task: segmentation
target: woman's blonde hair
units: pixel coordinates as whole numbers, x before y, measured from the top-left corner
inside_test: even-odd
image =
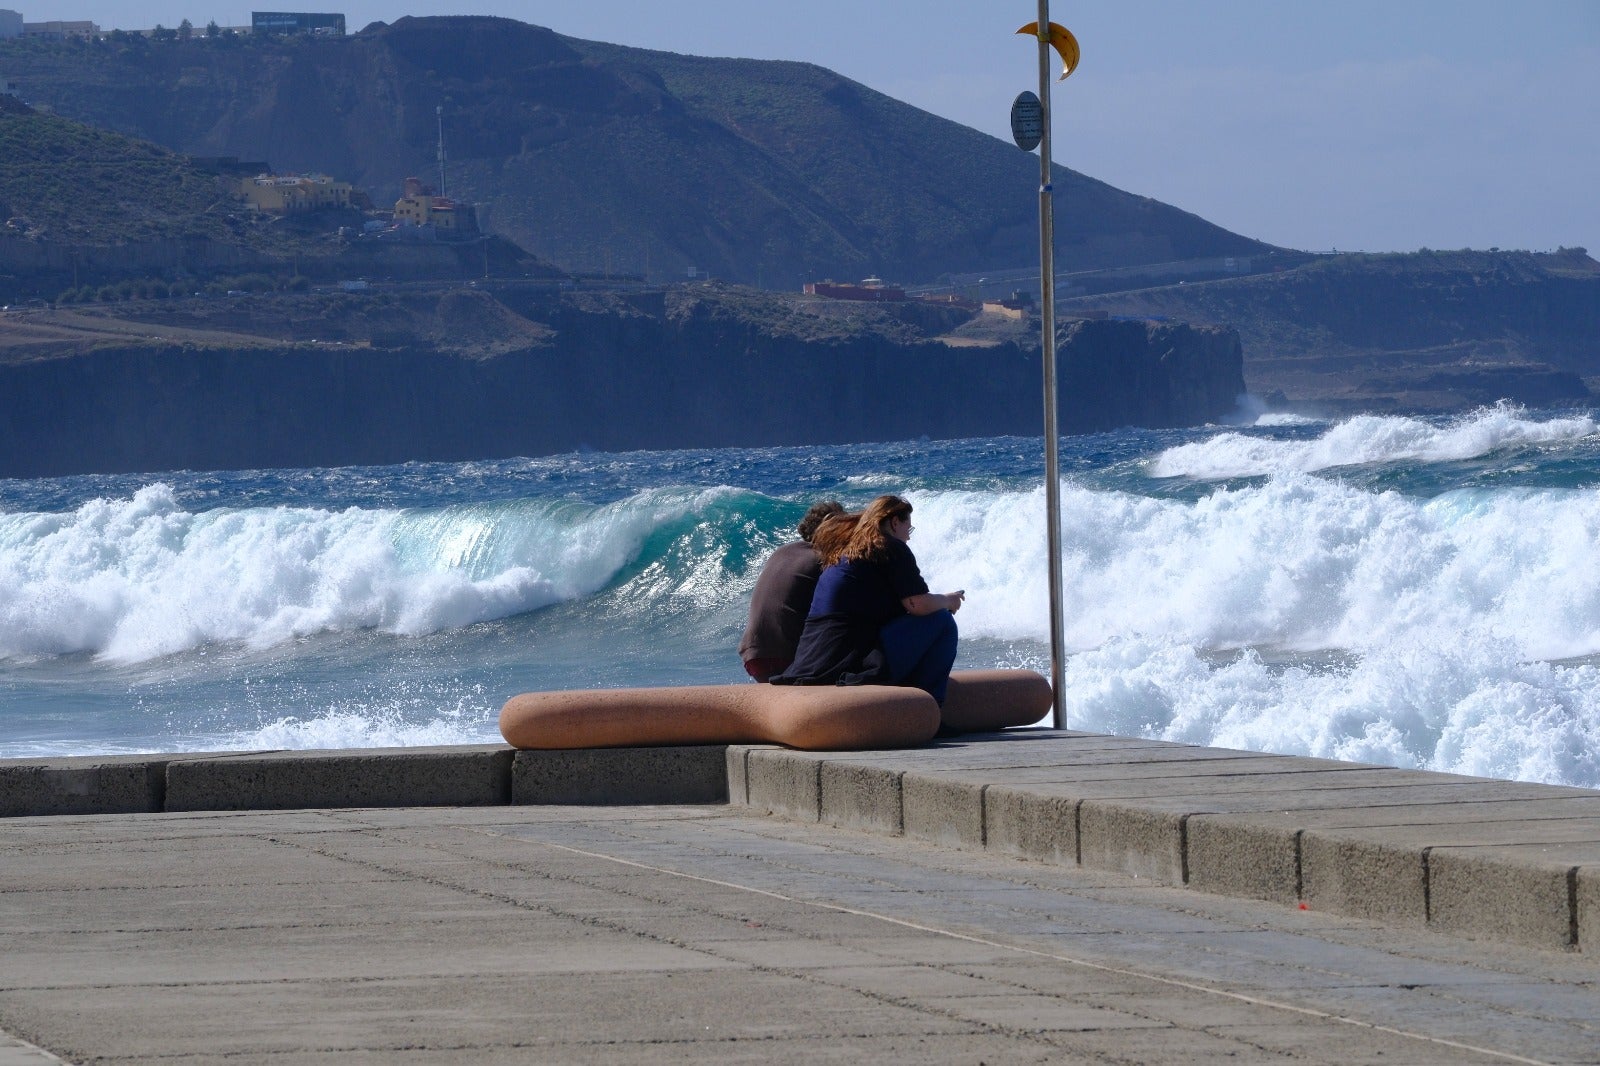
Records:
[[[816,529],[811,539],[811,546],[817,553],[824,567],[831,566],[839,561],[850,541],[860,517],[860,513],[847,513],[841,512],[826,517]]]
[[[913,509],[911,504],[902,498],[892,495],[884,495],[875,499],[861,512],[848,540],[841,552],[841,556],[854,560],[873,561],[881,559],[886,550],[889,537],[886,527],[892,519],[910,519]]]

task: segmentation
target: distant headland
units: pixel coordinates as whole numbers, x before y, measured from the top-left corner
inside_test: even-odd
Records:
[[[918,110],[811,64],[690,57],[577,40],[511,20],[470,16],[402,19],[346,34],[342,17],[308,15],[293,24],[116,31],[0,33],[0,360],[9,473],[378,462],[604,448],[747,445],[1038,432],[1036,173],[1016,147]],[[1600,266],[1582,249],[1320,255],[1269,246],[1058,166],[1056,182],[1063,425],[1069,431],[1189,424],[1227,416],[1247,391],[1274,408],[1335,415],[1361,410],[1450,411],[1503,399],[1532,404],[1590,403],[1600,377]],[[885,396],[934,398],[960,395],[902,419]]]

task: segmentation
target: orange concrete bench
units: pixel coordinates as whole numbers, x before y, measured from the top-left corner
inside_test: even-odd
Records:
[[[930,695],[918,689],[887,686],[777,686],[756,684],[559,691],[521,694],[507,701],[500,714],[500,730],[509,744],[522,749],[561,749],[738,743],[774,743],[805,750],[860,750],[920,746],[932,739],[942,725],[951,732],[984,732],[1035,723],[1050,711],[1051,691],[1045,677],[1028,670],[954,671],[943,712]]]

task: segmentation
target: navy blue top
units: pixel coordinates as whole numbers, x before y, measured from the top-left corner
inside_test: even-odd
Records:
[[[869,622],[878,627],[905,613],[902,599],[929,592],[912,551],[903,541],[887,537],[885,550],[879,560],[861,560],[843,559],[822,572],[807,617],[840,614]]]
[[[877,638],[882,625],[906,613],[901,600],[929,591],[910,548],[902,542],[890,537],[879,560],[844,560],[822,571],[792,664],[785,671],[768,679],[772,684],[889,684],[893,682]]]

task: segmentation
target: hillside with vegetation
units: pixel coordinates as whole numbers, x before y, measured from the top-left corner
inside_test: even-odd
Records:
[[[233,236],[227,221],[230,197],[219,176],[199,171],[186,158],[149,143],[12,104],[0,107],[0,214],[17,237],[64,242],[130,243],[165,238],[226,240]],[[242,236],[240,241],[265,247],[273,242]]]
[[[188,159],[156,145],[31,109],[9,97],[0,98],[0,304],[31,298],[89,299],[107,285],[139,285],[144,292],[201,286],[208,276],[274,271],[310,248],[290,230],[248,225],[237,217],[232,194],[222,176],[197,168]]]
[[[121,131],[191,155],[266,159],[280,172],[327,172],[367,189],[378,203],[394,197],[408,174],[434,179],[441,106],[449,161],[446,192],[486,206],[488,227],[544,259],[579,271],[633,273],[664,281],[686,278],[690,270],[768,288],[794,288],[807,279],[879,277],[906,282],[929,281],[948,273],[1023,266],[1036,261],[1036,161],[1012,145],[912,107],[817,66],[803,63],[699,58],[576,40],[512,20],[463,16],[402,19],[345,37],[209,37],[157,40],[127,34],[89,42],[12,41],[0,44],[0,65],[30,99],[69,117]],[[1266,247],[1159,202],[1131,195],[1059,168],[1058,265],[1075,269],[1261,253]]]
[[[359,227],[364,217],[353,209],[320,211],[295,219],[251,212],[237,195],[238,175],[220,173],[159,145],[28,107],[11,97],[0,95],[0,304],[39,299],[77,302],[186,294],[201,290],[218,291],[304,289],[313,283],[369,274],[435,279],[501,274],[551,274],[553,270],[501,239],[458,245],[383,246],[337,239],[339,229]]]

